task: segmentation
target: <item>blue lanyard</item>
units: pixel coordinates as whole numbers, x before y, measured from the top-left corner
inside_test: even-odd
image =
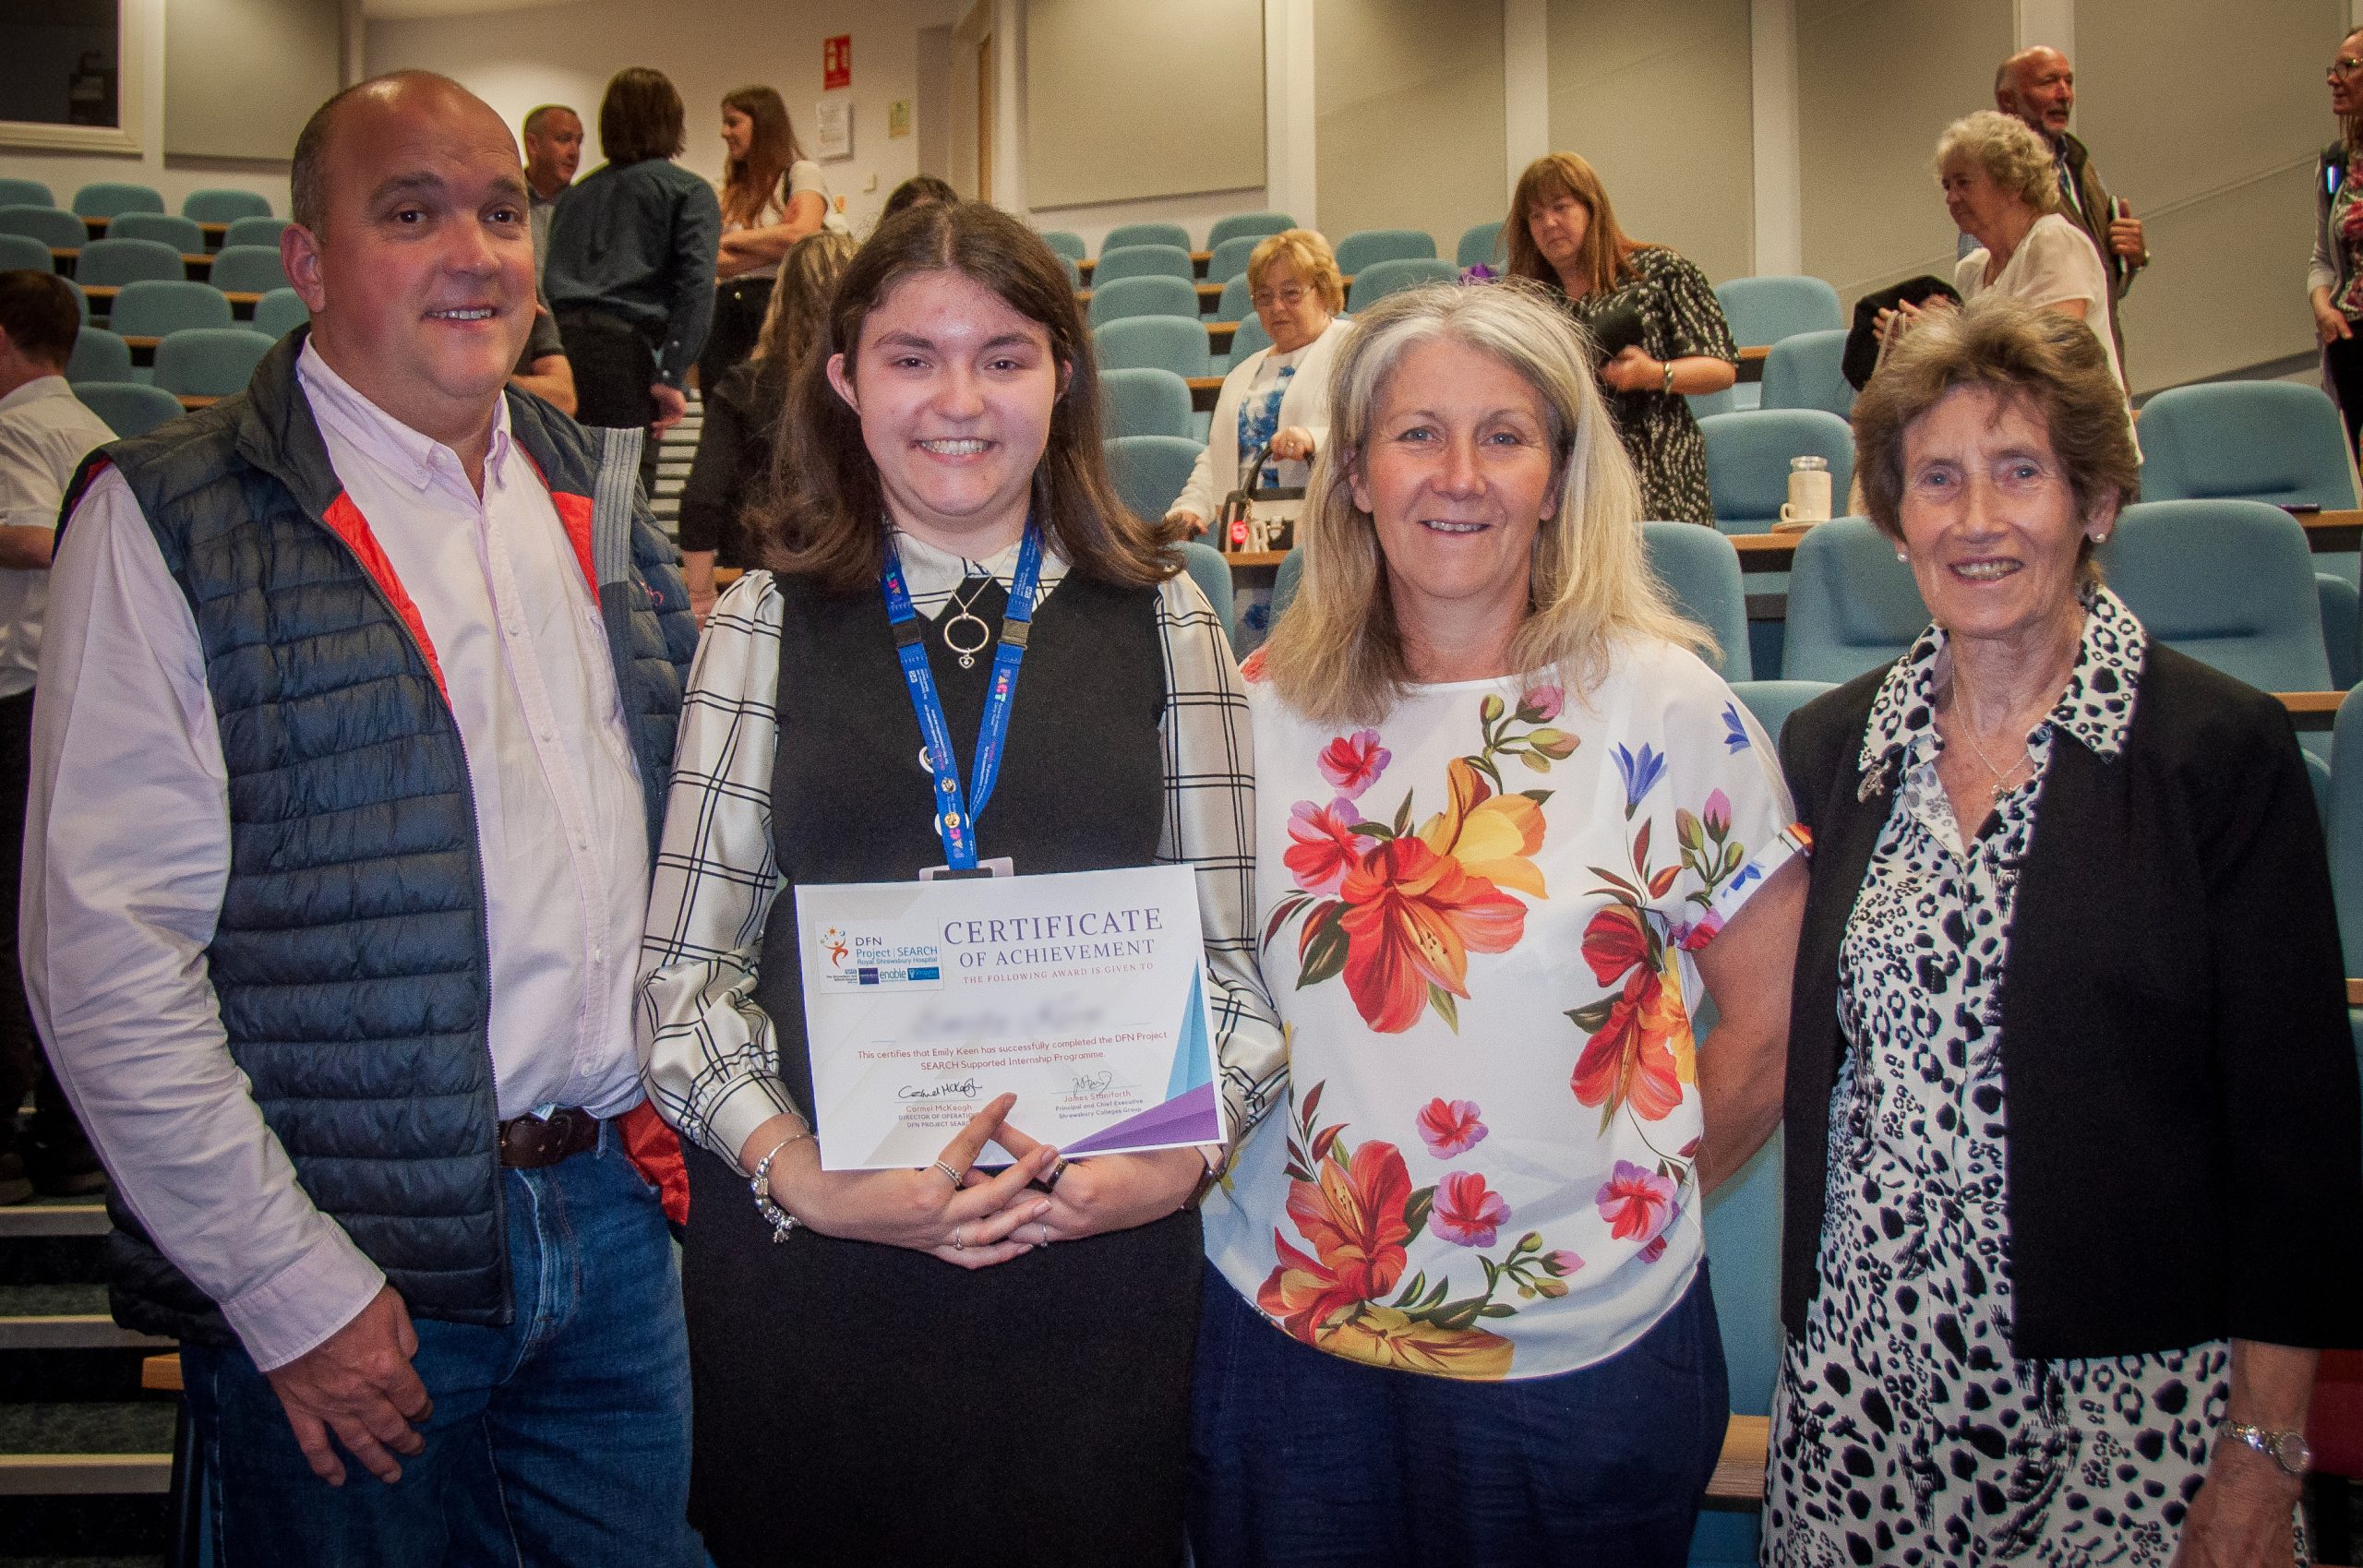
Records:
[[[929,664],[918,614],[906,588],[898,550],[890,536],[881,583],[900,660],[934,779],[935,824],[950,868],[963,871],[978,868],[975,822],[987,805],[996,784],[1020,666],[1026,646],[1038,578],[1042,544],[1039,531],[1029,519],[1006,604],[980,728],[970,788],[965,799],[948,724]]]

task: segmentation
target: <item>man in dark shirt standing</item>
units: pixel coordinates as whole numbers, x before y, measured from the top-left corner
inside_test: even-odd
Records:
[[[711,320],[721,219],[717,197],[709,183],[673,162],[685,147],[683,105],[677,90],[662,73],[642,66],[621,70],[607,85],[598,115],[605,163],[567,191],[553,220],[543,280],[574,377],[578,421],[588,425],[664,431],[687,412],[682,381],[703,344]],[[642,449],[642,479],[653,491],[656,448],[653,437]]]

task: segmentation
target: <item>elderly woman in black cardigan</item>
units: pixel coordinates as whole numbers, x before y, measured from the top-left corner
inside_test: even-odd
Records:
[[[2121,396],[2097,340],[2074,320],[1997,299],[1924,325],[1892,351],[1853,413],[1867,509],[1909,563],[1936,622],[1901,660],[1818,699],[1787,725],[1783,761],[1817,847],[1795,982],[1786,1115],[1785,1357],[1774,1412],[1764,1553],[1768,1563],[1990,1562],[2290,1564],[2316,1347],[2357,1343],[2363,1151],[2325,850],[2291,728],[2273,700],[2152,641],[2089,564],[2138,480]]]

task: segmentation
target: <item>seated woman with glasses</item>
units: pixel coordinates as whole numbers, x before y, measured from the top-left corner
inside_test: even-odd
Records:
[[[1314,450],[1326,433],[1329,365],[1346,333],[1343,281],[1327,241],[1315,232],[1293,228],[1265,239],[1253,252],[1248,265],[1251,302],[1272,343],[1243,359],[1227,374],[1215,406],[1207,442],[1185,488],[1167,516],[1202,533],[1227,493],[1248,482],[1241,464],[1268,443],[1271,458],[1259,480],[1262,487],[1303,487]]]

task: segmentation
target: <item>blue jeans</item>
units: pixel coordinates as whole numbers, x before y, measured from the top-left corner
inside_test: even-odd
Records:
[[[1192,1547],[1201,1568],[1411,1568],[1415,1565],[1682,1565],[1728,1421],[1728,1390],[1714,1310],[1703,1266],[1688,1292],[1642,1338],[1608,1361],[1565,1374],[1483,1383],[1376,1368],[1319,1351],[1286,1335],[1255,1311],[1215,1269],[1206,1273],[1195,1374],[1190,1515]]]
[[[183,1375],[204,1470],[213,1562],[221,1568],[430,1568],[438,1564],[518,1568],[697,1568],[704,1555],[686,1520],[690,1403],[687,1349],[677,1274],[658,1199],[629,1162],[611,1122],[596,1148],[545,1168],[502,1172],[515,1311],[505,1328],[414,1320],[420,1347],[413,1363],[434,1401],[421,1455],[402,1459],[402,1478],[388,1486],[342,1452],[347,1480],[334,1489],[311,1474],[272,1387],[243,1349],[186,1346]]]

